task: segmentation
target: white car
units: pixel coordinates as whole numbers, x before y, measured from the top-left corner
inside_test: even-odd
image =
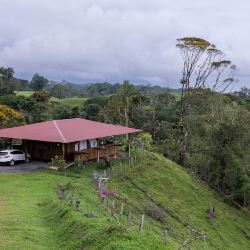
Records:
[[[0,151],[0,164],[9,164],[10,166],[14,166],[16,162],[29,162],[31,157],[30,156],[29,154],[25,154],[23,151],[19,150],[11,149],[13,150],[4,150]]]

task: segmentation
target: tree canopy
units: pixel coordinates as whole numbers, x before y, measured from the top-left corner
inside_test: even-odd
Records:
[[[43,90],[48,84],[48,80],[44,77],[40,75],[37,73],[35,74],[34,74],[31,81],[30,82],[29,87],[34,90],[37,91]]]

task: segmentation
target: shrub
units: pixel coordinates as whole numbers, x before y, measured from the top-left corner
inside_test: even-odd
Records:
[[[152,151],[153,149],[153,139],[151,134],[149,133],[143,133],[137,136],[137,140],[138,140],[144,143],[144,148],[149,151]]]
[[[58,156],[55,156],[55,157],[51,159],[51,161],[50,165],[58,168],[59,171],[65,172],[66,170],[66,165],[65,160],[60,159]]]

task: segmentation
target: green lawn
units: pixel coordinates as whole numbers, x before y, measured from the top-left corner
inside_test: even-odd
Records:
[[[15,94],[18,96],[23,96],[27,97],[31,96],[34,92],[35,91],[15,91]]]
[[[146,215],[142,234],[138,233],[139,218],[144,206],[158,208],[144,196],[142,192],[137,189],[124,177],[129,176],[157,200],[175,211],[184,219],[197,228],[205,233],[207,237],[206,243],[199,240],[193,242],[192,249],[249,249],[249,241],[246,237],[249,232],[249,214],[244,211],[237,210],[225,204],[217,194],[213,192],[205,185],[189,175],[177,165],[157,155],[147,153],[144,160],[139,163],[125,168],[127,172],[123,172],[124,166],[118,161],[114,162],[115,172],[119,172],[118,176],[112,177],[109,183],[109,188],[116,191],[118,195],[116,202],[116,215],[119,216],[122,200],[125,204],[123,217],[118,222],[108,215],[108,211],[103,205],[96,189],[91,180],[93,169],[103,172],[103,164],[89,164],[86,169],[76,170],[70,170],[65,177],[61,172],[49,170],[39,170],[25,174],[0,174],[0,249],[10,250],[15,249],[79,249],[130,250],[149,249],[178,249],[181,243],[190,236],[190,232],[182,225],[165,212],[165,221],[161,223]],[[80,200],[80,211],[76,211],[75,207],[69,205],[69,202],[58,198],[55,187],[57,183],[65,184],[70,183],[66,196],[76,200]],[[206,209],[211,206],[215,206],[219,218],[208,220]],[[168,248],[162,245],[162,236],[166,227],[169,231]],[[127,231],[127,216],[130,209],[132,213],[132,224]],[[85,215],[95,212],[96,218],[89,218]]]
[[[59,103],[71,106],[80,106],[84,104],[84,103],[88,98],[79,97],[65,98],[61,99],[53,97],[52,98],[51,96],[50,101],[60,102]],[[35,91],[15,91],[16,95],[19,96],[23,96],[27,97],[31,96],[34,92]]]

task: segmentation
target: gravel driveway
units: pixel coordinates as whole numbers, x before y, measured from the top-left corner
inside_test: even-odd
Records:
[[[40,168],[44,168],[48,167],[48,163],[44,162],[34,161],[29,162],[31,163],[21,163],[14,166],[0,166],[0,174],[3,173],[22,173],[29,172],[36,169]]]

